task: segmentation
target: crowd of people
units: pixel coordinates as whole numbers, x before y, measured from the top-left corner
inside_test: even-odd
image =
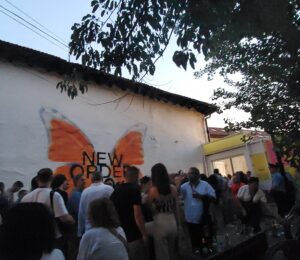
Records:
[[[115,184],[112,178],[104,180],[100,171],[94,172],[91,176],[91,185],[86,188],[85,177],[82,173],[74,176],[74,189],[69,194],[67,191],[69,184],[65,176],[61,174],[54,175],[50,168],[42,168],[32,180],[31,192],[24,190],[23,182],[17,181],[9,189],[5,190],[4,184],[0,182],[0,214],[1,218],[0,239],[0,259],[7,260],[28,259],[57,260],[70,259],[87,260],[106,259],[110,260],[143,259],[169,260],[178,259],[182,244],[190,241],[192,251],[196,254],[201,253],[203,248],[211,243],[216,232],[232,220],[232,216],[237,216],[246,227],[251,227],[254,233],[260,232],[261,206],[268,208],[267,198],[272,197],[277,205],[279,216],[275,214],[275,218],[283,217],[292,205],[292,199],[288,197],[289,180],[280,173],[276,165],[269,164],[272,175],[272,188],[266,192],[259,189],[259,179],[251,176],[251,172],[238,172],[231,176],[222,176],[217,168],[211,176],[202,175],[196,167],[191,167],[187,173],[169,174],[166,167],[159,162],[151,168],[151,176],[140,177],[140,171],[136,166],[124,166],[124,182]]]

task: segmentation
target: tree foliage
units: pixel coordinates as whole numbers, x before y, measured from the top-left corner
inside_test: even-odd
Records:
[[[299,0],[185,0],[179,1],[169,0],[91,0],[92,13],[83,17],[81,22],[73,25],[70,47],[70,51],[77,59],[81,58],[82,64],[89,67],[93,67],[101,71],[121,76],[123,70],[127,70],[134,80],[141,80],[145,74],[154,74],[156,61],[162,56],[171,39],[176,38],[178,49],[174,51],[173,60],[176,65],[185,69],[189,66],[195,68],[197,54],[203,53],[209,64],[202,70],[195,73],[197,77],[202,76],[205,72],[210,76],[217,72],[224,76],[229,83],[235,87],[235,91],[227,91],[221,88],[215,92],[215,99],[221,98],[225,100],[224,109],[236,107],[250,113],[252,118],[248,121],[242,122],[234,127],[256,127],[261,128],[278,138],[276,145],[281,154],[299,153],[300,139],[300,104],[300,5]],[[239,72],[242,76],[242,80],[235,82],[231,81],[227,76]]]

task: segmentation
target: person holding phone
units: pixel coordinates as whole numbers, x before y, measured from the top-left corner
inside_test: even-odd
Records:
[[[181,185],[180,190],[182,196],[184,201],[184,207],[185,219],[189,232],[192,245],[193,251],[196,252],[202,248],[202,241],[203,227],[205,212],[204,202],[208,200],[216,200],[216,195],[215,191],[210,184],[205,181],[200,180],[200,174],[199,170],[195,167],[191,167],[188,173],[188,177],[189,181]]]

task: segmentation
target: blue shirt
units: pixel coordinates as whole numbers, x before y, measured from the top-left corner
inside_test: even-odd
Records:
[[[272,189],[277,191],[281,191],[284,192],[285,190],[285,185],[283,175],[282,177],[281,173],[277,172],[271,174],[272,178]]]
[[[69,200],[68,201],[68,210],[71,215],[72,215],[76,222],[76,224],[78,219],[79,205],[81,196],[82,192],[83,191],[75,190],[71,193]]]
[[[202,195],[207,195],[216,198],[215,190],[213,189],[211,185],[206,182],[201,180],[195,188],[194,185],[192,190],[192,188],[190,182],[187,182],[181,185],[180,189],[182,196],[184,200],[184,206],[185,218],[188,223],[191,223],[198,224],[201,222],[201,218],[203,214],[203,203],[200,199],[193,198],[192,193],[193,195],[193,190]]]

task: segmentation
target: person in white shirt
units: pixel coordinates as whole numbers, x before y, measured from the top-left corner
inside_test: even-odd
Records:
[[[50,186],[53,176],[52,170],[49,168],[43,168],[38,172],[37,176],[38,188],[29,193],[22,198],[21,203],[32,202],[38,202],[43,204],[47,206],[53,213],[54,217],[59,219],[62,222],[70,224],[74,224],[74,219],[68,212],[64,203],[63,199],[59,193],[54,192],[53,197],[53,206],[52,208],[50,196],[51,191]]]
[[[254,227],[253,228],[253,232],[256,233],[260,231],[261,230],[260,225],[260,221],[262,213],[261,210],[261,203],[267,203],[267,200],[264,193],[260,188],[259,190],[259,179],[255,177],[250,177],[249,180],[248,185],[245,185],[239,188],[237,195],[237,197],[239,200],[242,211],[243,216],[241,218],[242,222],[248,226]]]
[[[245,185],[241,187],[240,188],[237,195],[238,198],[243,201],[246,202],[252,201],[254,203],[258,203],[260,202],[267,203],[267,201],[266,197],[264,193],[261,189],[258,188],[258,184],[259,182],[258,178],[254,177],[251,177],[250,176],[248,185]]]
[[[92,184],[82,192],[79,205],[78,222],[78,228],[77,233],[78,237],[81,237],[85,232],[91,228],[91,225],[88,216],[88,209],[91,202],[96,199],[101,198],[109,198],[112,193],[114,190],[111,186],[107,185],[102,182],[102,176],[101,172],[97,171],[92,174]]]
[[[91,202],[89,206],[89,219],[91,220],[91,224],[92,228],[85,232],[81,240],[77,260],[128,260],[127,246],[126,237],[124,231],[120,226],[118,216],[113,204],[108,198],[100,198],[102,199],[97,199]]]

